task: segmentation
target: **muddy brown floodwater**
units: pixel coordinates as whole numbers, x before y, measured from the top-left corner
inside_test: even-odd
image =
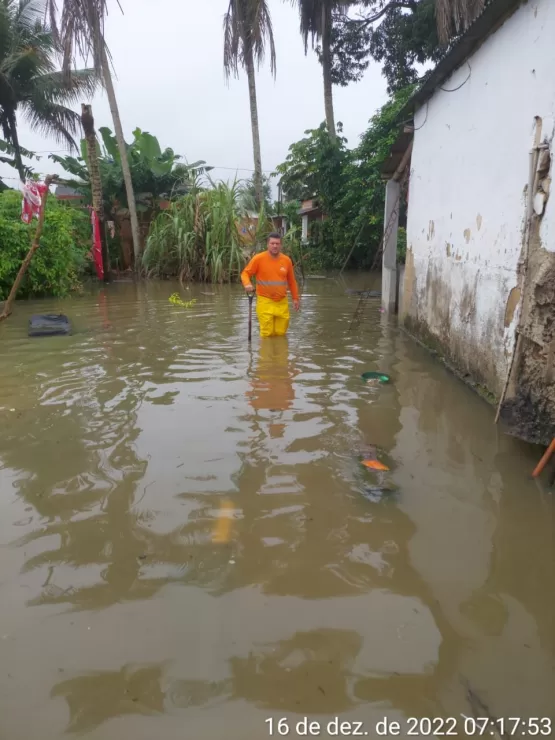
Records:
[[[400,721],[402,737],[409,737],[408,718],[456,718],[458,737],[464,737],[463,716],[474,716],[463,687],[466,680],[494,717],[553,718],[553,498],[530,475],[540,452],[507,436],[494,426],[492,409],[386,319],[372,300],[359,330],[347,331],[357,301],[330,278],[306,283],[301,314],[293,315],[287,339],[260,341],[255,324],[251,351],[247,345],[247,301],[239,287],[194,287],[186,294],[199,300],[190,310],[168,302],[178,284],[117,284],[65,301],[22,303],[0,329],[0,737],[4,740],[58,740],[73,732],[92,740],[257,740],[273,736],[301,737],[298,721],[316,722],[308,736],[332,737],[327,724],[336,717],[374,738],[379,720]],[[31,313],[61,310],[70,317],[74,332],[70,337],[28,339],[25,326]],[[391,374],[389,385],[367,386],[359,377],[367,369]],[[377,473],[360,464],[372,454],[391,470]],[[414,735],[429,735],[424,722]]]

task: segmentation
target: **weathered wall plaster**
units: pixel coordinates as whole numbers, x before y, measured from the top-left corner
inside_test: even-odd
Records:
[[[518,264],[522,249],[529,173],[529,152],[534,143],[535,117],[542,117],[542,136],[552,136],[555,117],[555,1],[533,0],[521,6],[443,86],[448,92],[440,90],[417,112],[411,168],[410,197],[407,230],[407,260],[401,318],[407,326],[426,340],[439,345],[450,361],[497,396],[501,394],[509,365],[520,311]],[[555,253],[555,198],[547,199],[538,232],[542,248]]]

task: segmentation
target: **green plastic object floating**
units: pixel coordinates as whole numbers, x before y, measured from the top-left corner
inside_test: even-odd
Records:
[[[390,376],[386,374],[372,371],[364,372],[361,376],[363,380],[367,381],[372,380],[376,380],[381,383],[388,383],[390,380]]]

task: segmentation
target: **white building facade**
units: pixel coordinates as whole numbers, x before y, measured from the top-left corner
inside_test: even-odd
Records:
[[[531,335],[548,365],[551,319],[526,302],[540,287],[544,291],[543,304],[555,298],[555,262],[555,198],[550,198],[551,152],[555,130],[555,0],[492,0],[455,49],[438,66],[439,74],[412,97],[412,110],[412,131],[407,227],[407,253],[399,316],[409,330],[439,351],[464,375],[483,387],[498,401],[506,396],[508,374],[519,364],[522,347],[514,354],[516,337]],[[393,303],[384,283],[384,308]],[[506,398],[519,393],[513,383]],[[384,268],[392,261],[384,251]],[[541,372],[550,377],[548,366]]]

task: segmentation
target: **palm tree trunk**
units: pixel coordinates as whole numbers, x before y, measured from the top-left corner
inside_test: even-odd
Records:
[[[330,138],[334,143],[336,140],[336,132],[334,115],[331,71],[332,61],[331,45],[332,15],[331,3],[325,1],[322,5],[322,60],[324,91],[325,112],[327,127]]]
[[[17,127],[17,123],[14,111],[10,111],[7,116],[9,124],[11,143],[14,149],[14,158],[21,182],[25,182],[25,173],[23,165],[21,151],[18,136]]]
[[[251,121],[254,161],[254,179],[255,197],[257,209],[260,210],[263,200],[263,190],[262,171],[261,156],[260,137],[257,106],[257,101],[255,69],[252,49],[245,53],[245,65],[248,79]]]
[[[100,237],[102,248],[102,258],[104,273],[104,281],[109,283],[109,272],[110,268],[105,229],[104,227],[105,219],[103,200],[102,184],[98,159],[98,150],[92,107],[89,105],[82,104],[82,109],[81,120],[85,138],[87,151],[87,162],[91,184],[92,198],[92,206],[98,218],[98,222]]]
[[[15,300],[19,287],[28,268],[34,254],[39,247],[44,223],[46,203],[49,193],[49,188],[54,178],[53,176],[47,176],[44,183],[46,188],[41,200],[41,207],[37,226],[34,238],[31,246],[19,270],[13,285],[0,315],[0,321],[8,318],[12,311],[12,306]]]
[[[102,71],[114,125],[116,139],[119,151],[129,210],[134,251],[135,267],[137,272],[140,268],[141,240],[140,231],[135,200],[130,170],[125,141],[109,64],[109,61],[105,49],[103,49],[102,56]]]

